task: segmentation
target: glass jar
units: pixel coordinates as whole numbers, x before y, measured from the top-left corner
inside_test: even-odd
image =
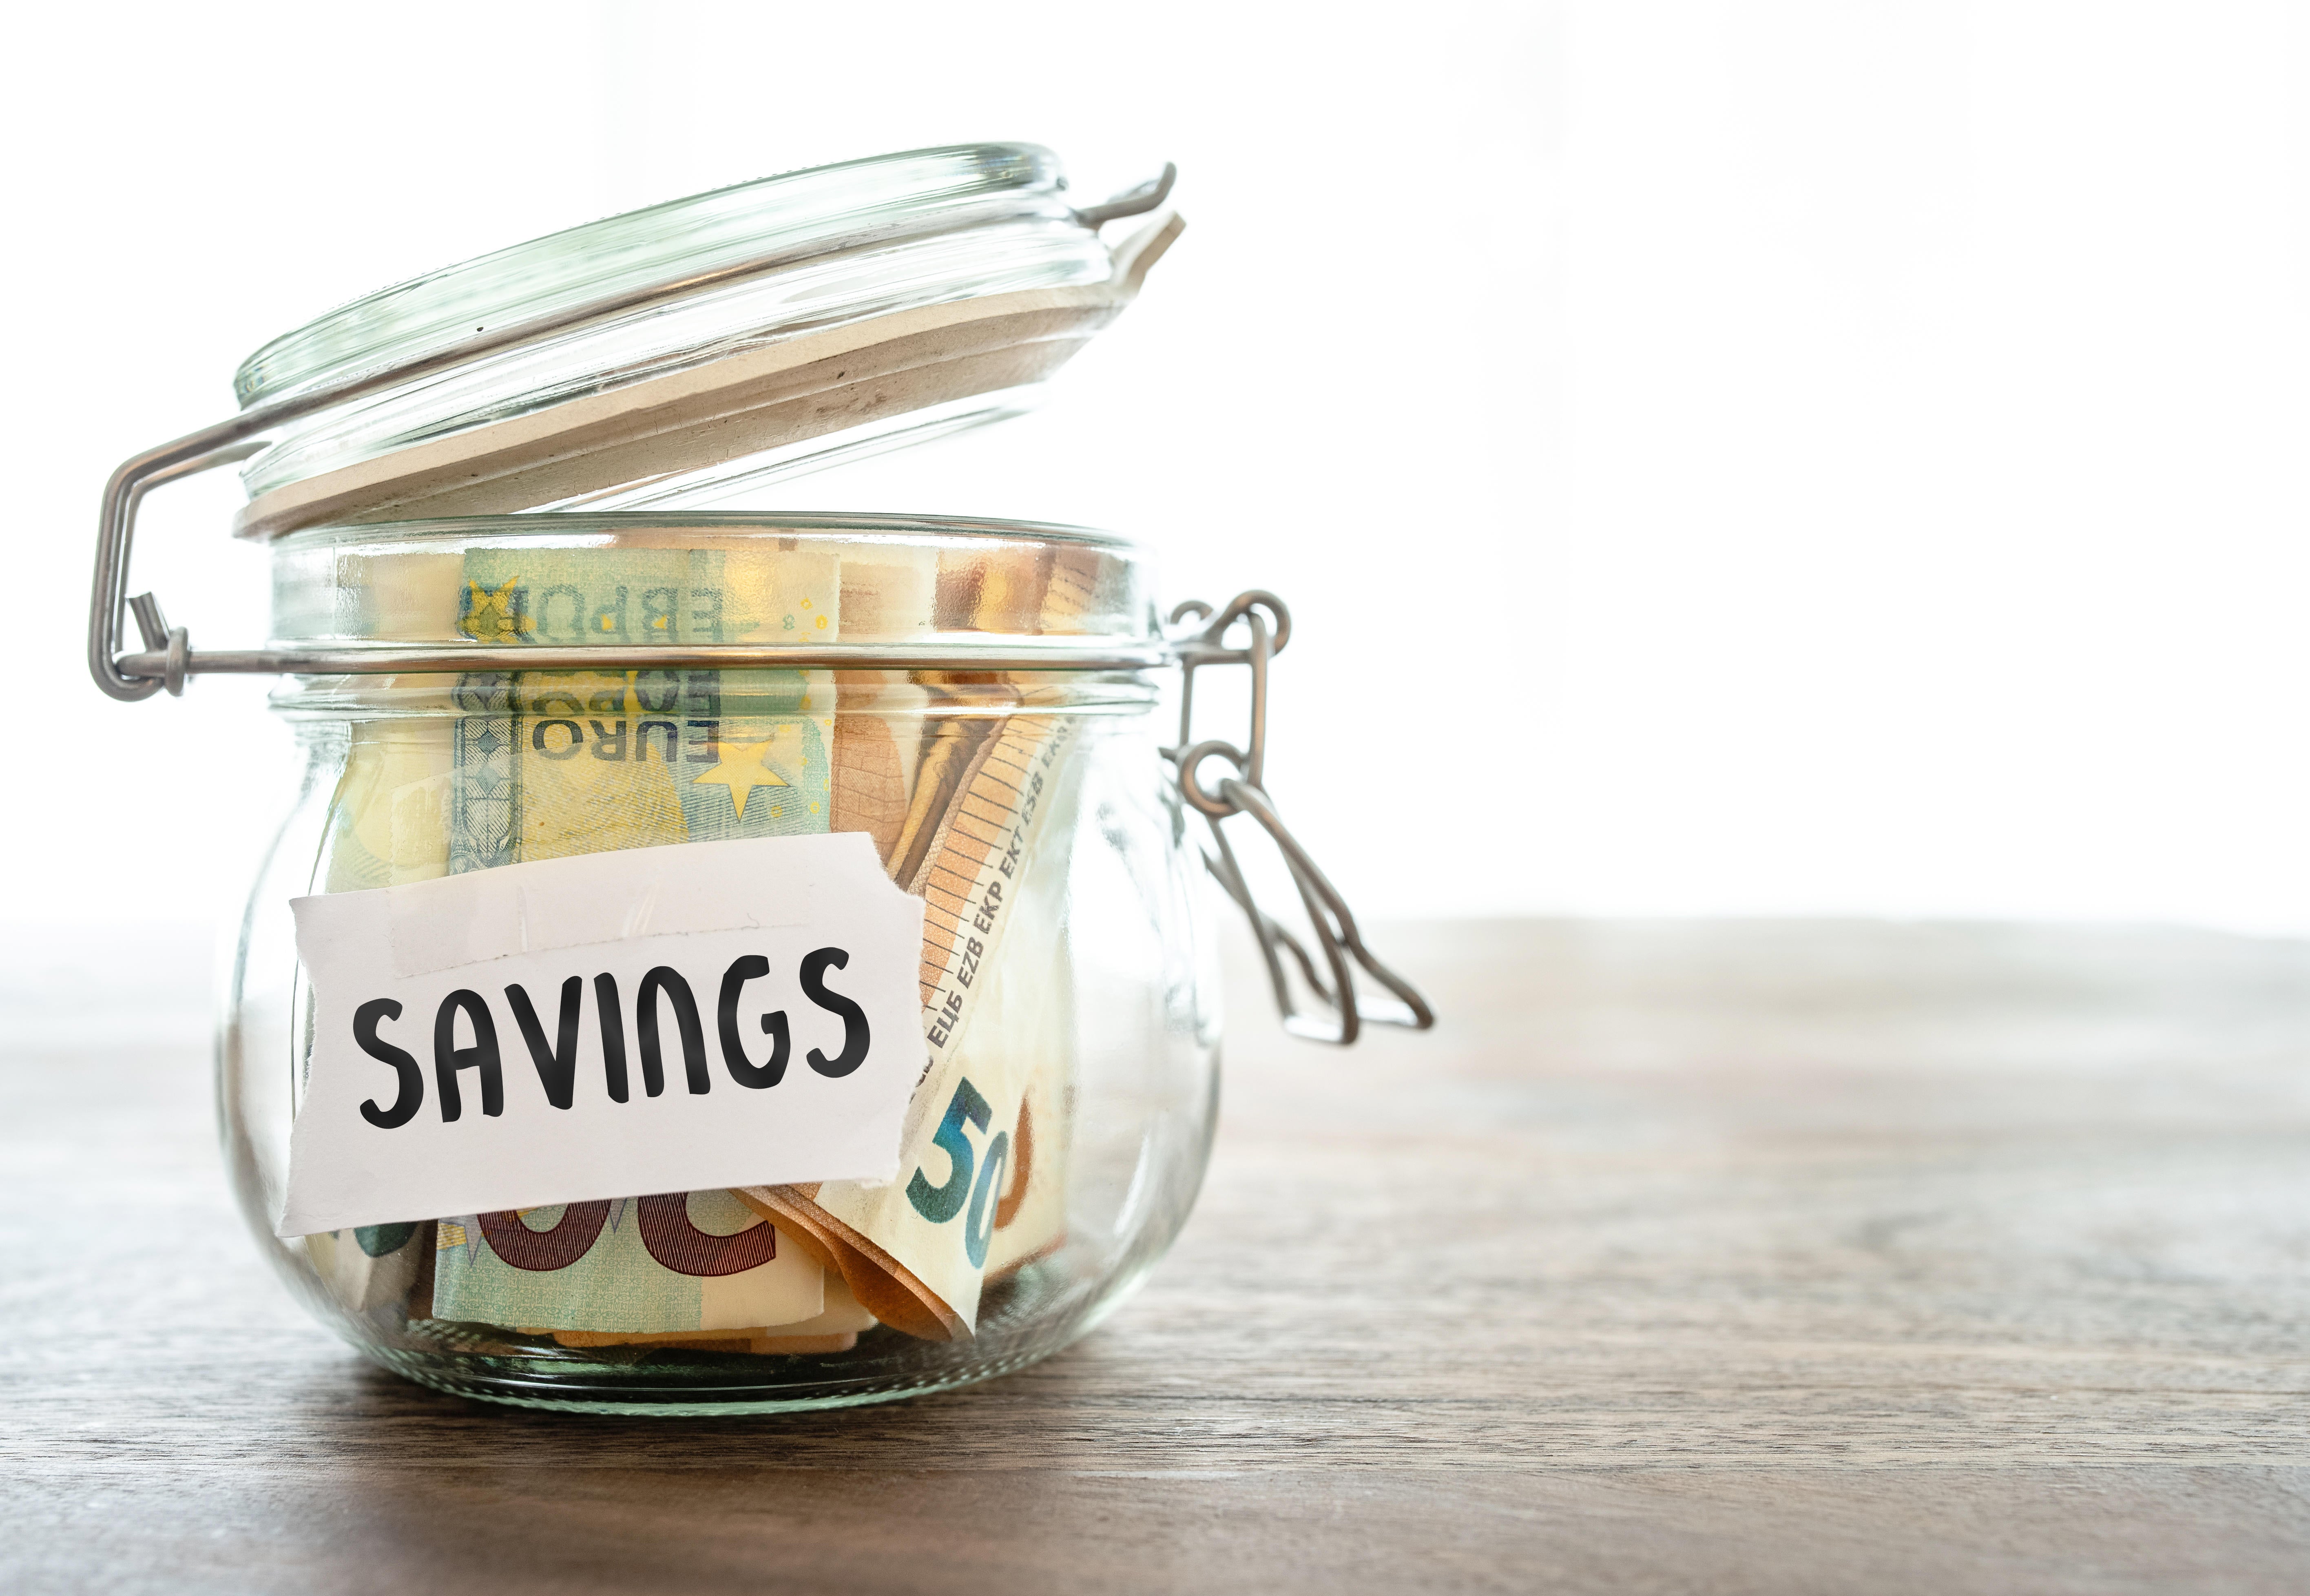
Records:
[[[265,347],[239,373],[240,416],[128,461],[106,490],[88,647],[98,686],[132,702],[205,672],[268,672],[307,755],[303,786],[248,901],[220,1046],[220,1101],[235,1192],[265,1254],[312,1311],[371,1357],[422,1383],[496,1401],[623,1412],[733,1413],[871,1401],[997,1374],[1058,1349],[1116,1305],[1177,1234],[1201,1181],[1216,1109],[1218,1008],[1201,899],[1212,878],[1247,913],[1288,1027],[1342,1044],[1365,1022],[1430,1024],[1419,995],[1368,954],[1348,911],[1261,789],[1268,664],[1290,635],[1281,602],[1255,590],[1181,634],[1159,622],[1146,554],[1121,539],[1035,523],[765,511],[767,484],[1010,415],[1133,296],[1181,225],[1160,212],[1111,246],[1104,224],[1158,210],[1172,174],[1101,205],[1073,209],[1047,151],[985,144],[911,153],[781,177],[592,223],[369,296]],[[412,1141],[307,1153],[314,1105],[389,1063],[401,1096],[360,1103],[371,1127],[406,1125],[426,1087],[396,1001],[349,1002],[333,970],[408,969],[400,932],[345,949],[315,930],[423,899],[460,972],[547,947],[635,952],[663,898],[752,903],[784,893],[811,914],[882,901],[901,915],[876,1019],[825,983],[830,946],[803,958],[800,989],[840,1026],[835,1057],[771,1011],[749,1044],[737,1005],[759,956],[730,963],[714,1016],[729,1078],[718,1097],[703,1004],[671,965],[636,977],[568,976],[553,1025],[507,968],[440,997],[430,1040],[439,1121],[457,1122],[465,1069],[489,1121],[519,1089],[536,1116],[612,1103],[690,1103],[687,1131],[623,1129],[518,1195],[479,1141],[413,1183]],[[265,648],[199,651],[126,577],[137,506],[150,487],[225,463],[245,463],[240,533],[271,542],[274,607]],[[896,1175],[808,1179],[699,1115],[767,1104],[792,1051],[829,1080],[856,1071],[883,1045]],[[1241,813],[1268,833],[1307,915],[1314,951],[1259,909],[1220,822]],[[1193,737],[1194,673],[1214,663],[1250,668],[1250,734],[1243,746]],[[305,1224],[297,1174],[317,1163],[358,1205]],[[574,869],[629,896],[609,905],[523,894]],[[793,872],[838,853],[862,872],[838,892]],[[659,1190],[620,1185],[631,1142],[646,1142]],[[1177,683],[1177,737],[1152,729]],[[1394,996],[1357,997],[1355,966]]]
[[[308,754],[304,787],[248,904],[220,1059],[223,1127],[238,1198],[267,1256],[309,1308],[372,1358],[428,1384],[493,1400],[613,1410],[752,1410],[868,1401],[996,1374],[1053,1350],[1095,1323],[1170,1244],[1198,1190],[1216,1108],[1218,1018],[1185,807],[1148,719],[1159,697],[1148,671],[635,670],[609,660],[595,669],[300,678],[275,697]],[[993,1114],[960,1123],[962,1152],[900,1172],[939,1215],[940,1275],[877,1223],[873,1193],[695,1193],[527,1212],[439,1217],[283,1240],[274,1235],[314,1024],[289,906],[302,895],[375,889],[537,858],[834,830],[864,830],[893,880],[928,898],[931,932],[962,929],[988,882],[1003,914],[971,973],[977,1011],[953,1046]],[[1091,641],[1142,650],[1159,643],[1142,554],[1122,542],[1048,527],[869,518],[620,514],[313,529],[275,543],[275,637],[291,646],[438,646],[505,638],[617,655],[652,620],[670,644],[800,630],[847,647],[934,644],[956,659]],[[776,1228],[762,1263],[725,1274],[732,1252],[654,1246],[641,1211],[656,1204],[658,1227],[718,1236]],[[927,960],[922,997],[935,1019],[962,971]],[[590,1223],[591,1246],[542,1248]]]

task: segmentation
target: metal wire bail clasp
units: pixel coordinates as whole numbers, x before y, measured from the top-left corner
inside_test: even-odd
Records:
[[[1367,950],[1349,906],[1280,817],[1264,785],[1270,661],[1290,642],[1291,625],[1287,607],[1272,593],[1248,589],[1214,615],[1210,605],[1192,599],[1175,607],[1168,619],[1175,624],[1190,616],[1208,622],[1201,632],[1177,642],[1183,676],[1179,746],[1164,751],[1177,766],[1183,797],[1206,819],[1217,852],[1204,855],[1209,871],[1247,916],[1262,950],[1283,1025],[1293,1035],[1342,1045],[1353,1044],[1366,1022],[1425,1030],[1434,1024],[1433,1011],[1417,991]],[[1322,970],[1292,934],[1258,906],[1221,823],[1237,813],[1247,813],[1272,837],[1289,869],[1324,957]],[[1245,664],[1251,671],[1251,724],[1248,750],[1221,740],[1193,741],[1194,673],[1201,665]],[[1317,1001],[1333,1013],[1330,1019],[1302,1014],[1295,1002],[1285,960],[1287,953]],[[1394,997],[1358,996],[1350,958]],[[1220,777],[1214,791],[1203,786],[1198,771],[1213,758],[1231,765],[1237,774]],[[1249,634],[1246,646],[1230,648],[1224,638],[1238,621]]]
[[[444,646],[192,650],[185,627],[169,628],[154,594],[130,595],[131,551],[143,499],[154,488],[260,454],[291,424],[488,355],[761,276],[811,258],[925,233],[892,230],[886,221],[855,220],[848,231],[797,241],[765,236],[760,252],[712,265],[682,267],[656,281],[605,289],[599,296],[477,329],[473,336],[291,394],[135,455],[117,468],[107,484],[101,506],[86,644],[89,668],[98,688],[115,699],[133,703],[163,691],[178,696],[188,676],[213,673],[366,674],[579,669],[612,663],[664,668],[953,669],[952,653],[872,645],[821,648],[744,643],[621,650],[619,655],[510,646]],[[1061,646],[971,661],[975,669],[1139,669],[1159,663],[1161,649],[1070,649]],[[1099,204],[1073,211],[1074,222],[1095,232],[1107,221],[1155,211],[1168,197],[1177,174],[1168,162],[1159,175]],[[126,623],[133,616],[143,649],[125,654]]]

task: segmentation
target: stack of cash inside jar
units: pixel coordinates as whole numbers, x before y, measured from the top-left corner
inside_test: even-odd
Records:
[[[280,551],[282,603],[329,594],[342,634],[398,641],[604,646],[604,668],[347,681],[388,712],[354,719],[314,889],[368,889],[530,860],[688,842],[839,831],[866,832],[893,880],[927,902],[920,977],[927,1062],[905,1123],[897,1180],[655,1194],[517,1211],[438,1217],[308,1237],[304,1245],[330,1289],[352,1312],[462,1326],[459,1333],[586,1349],[616,1347],[768,1354],[840,1352],[877,1323],[934,1341],[973,1334],[984,1289],[1064,1245],[1074,1024],[1064,924],[1081,739],[1061,679],[1025,672],[629,670],[606,662],[619,644],[888,640],[934,636],[1078,634],[1147,612],[1129,551],[1094,542],[810,534],[677,516],[565,521],[553,536],[478,536],[453,523],[298,533]]]

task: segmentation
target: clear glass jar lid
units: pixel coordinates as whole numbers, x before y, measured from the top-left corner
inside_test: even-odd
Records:
[[[246,409],[291,403],[404,367],[419,370],[281,427],[242,470],[252,501],[239,519],[244,534],[270,535],[322,523],[697,503],[692,489],[803,462],[918,425],[942,429],[1026,409],[1030,391],[1127,302],[1177,221],[1110,248],[1099,224],[1160,201],[1073,209],[1055,156],[1032,144],[985,144],[909,152],[791,173],[657,205],[521,244],[369,296],[269,343],[242,365],[235,387]]]
[[[246,360],[235,376],[235,395],[243,407],[270,403],[365,371],[407,362],[503,324],[584,304],[612,293],[779,251],[798,258],[934,232],[1016,221],[1073,223],[1058,160],[1049,150],[1029,144],[980,144],[890,154],[787,173],[659,204],[523,242],[367,295],[270,342]]]

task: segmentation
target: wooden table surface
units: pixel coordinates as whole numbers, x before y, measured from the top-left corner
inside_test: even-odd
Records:
[[[775,1419],[647,1423],[499,1410],[432,1393],[369,1367],[304,1319],[263,1271],[230,1210],[213,1149],[198,1020],[121,1004],[104,1032],[53,1019],[56,978],[17,977],[0,1090],[4,1514],[0,1586],[30,1591],[385,1592],[1239,1591],[2300,1591],[2310,1573],[2310,950],[2201,933],[1825,924],[1493,924],[1395,928],[1380,943],[1431,989],[1443,1025],[1341,1054],[1274,1037],[1258,991],[1237,980],[1225,1117],[1198,1214],[1143,1294],[1084,1343],[1009,1379],[891,1406]]]

